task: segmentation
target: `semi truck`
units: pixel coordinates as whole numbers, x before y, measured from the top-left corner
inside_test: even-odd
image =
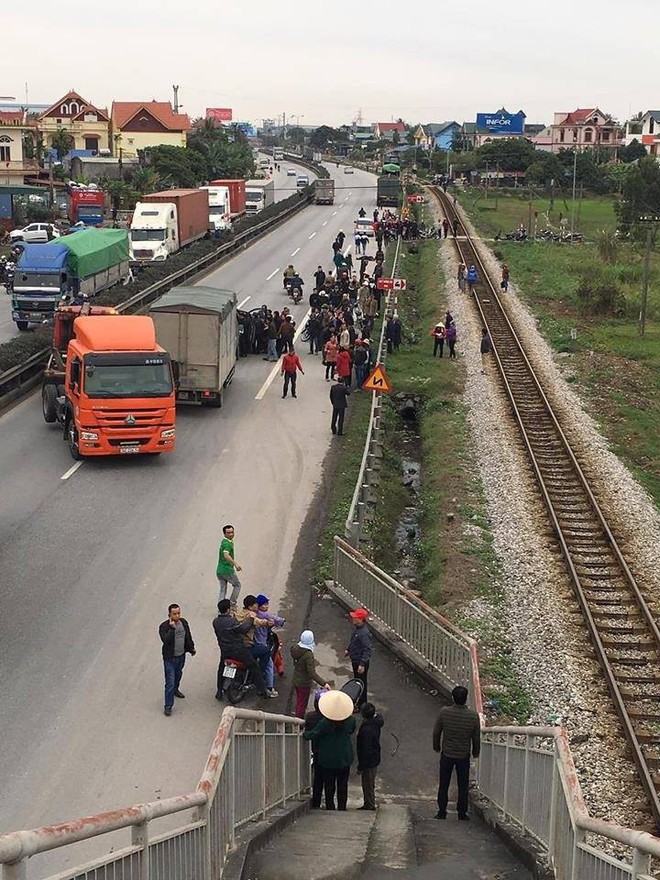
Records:
[[[209,204],[209,212],[208,217],[209,229],[213,231],[227,230],[231,228],[230,193],[228,186],[205,186],[200,188],[208,192]]]
[[[127,230],[88,228],[46,244],[25,244],[14,275],[12,290],[12,318],[21,332],[27,330],[30,323],[42,323],[52,318],[57,307],[63,297],[94,296],[120,282],[127,283],[131,277],[129,262],[129,246]]]
[[[236,296],[235,292],[203,286],[181,286],[172,289],[150,307],[150,315],[154,322],[159,343],[168,350],[172,359],[177,401],[221,408],[224,390],[233,379],[238,350],[238,330]]]
[[[246,181],[243,179],[218,179],[210,182],[209,187],[227,187],[229,191],[230,213],[231,220],[234,221],[245,213],[245,195]]]
[[[67,193],[67,217],[71,224],[83,223],[89,226],[100,226],[103,221],[104,192],[95,186],[85,187],[77,186],[68,188]]]
[[[393,207],[397,208],[400,206],[402,197],[402,189],[399,177],[396,175],[383,175],[378,178],[377,183],[377,207]]]
[[[335,191],[335,181],[331,178],[324,179],[318,178],[315,182],[315,204],[327,204],[331,205],[334,203]]]
[[[246,199],[246,214],[254,214],[258,213],[270,205],[274,203],[274,180],[250,180],[246,181],[245,197]]]
[[[147,316],[120,315],[113,309],[87,305],[80,306],[62,306],[55,312],[53,345],[42,383],[42,410],[46,423],[60,423],[73,460],[79,461],[87,457],[128,454],[157,454],[174,451],[176,437],[174,384],[170,356],[157,344],[153,321]]]
[[[144,195],[136,205],[130,228],[131,262],[140,265],[167,260],[168,256],[208,234],[209,206],[208,193],[201,189],[173,189]]]
[[[273,160],[276,162],[280,162],[284,161],[284,152],[283,148],[279,148],[275,147],[273,150]]]

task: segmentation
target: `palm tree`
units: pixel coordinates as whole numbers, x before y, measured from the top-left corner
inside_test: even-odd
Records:
[[[131,176],[131,185],[140,195],[151,192],[157,191],[161,183],[161,179],[158,173],[151,168],[147,167],[138,167],[133,172]]]
[[[59,161],[62,162],[64,158],[74,146],[74,138],[63,128],[58,128],[56,132],[52,137],[51,145],[53,149],[55,149]]]

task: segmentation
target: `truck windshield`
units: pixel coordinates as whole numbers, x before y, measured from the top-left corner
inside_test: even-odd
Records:
[[[157,364],[137,363],[123,364],[119,363],[107,364],[86,363],[83,392],[90,398],[117,398],[162,397],[172,393],[172,381],[169,361],[159,358],[162,362]]]
[[[14,290],[22,290],[29,289],[44,290],[48,291],[60,289],[61,277],[59,272],[51,274],[34,272],[28,273],[18,273],[15,278],[14,283]]]
[[[78,206],[78,214],[79,218],[90,217],[96,218],[102,216],[102,212],[103,210],[101,206]]]
[[[246,200],[254,202],[262,201],[264,198],[264,194],[262,190],[246,190],[245,196]]]
[[[165,241],[167,236],[167,230],[163,229],[130,229],[131,241]]]

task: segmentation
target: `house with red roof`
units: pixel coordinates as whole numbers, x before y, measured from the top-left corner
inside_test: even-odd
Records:
[[[153,100],[144,102],[127,102],[113,101],[111,113],[111,127],[114,155],[121,155],[128,158],[137,156],[138,150],[153,146],[168,145],[186,147],[187,133],[192,129],[188,114],[175,113],[171,103]]]
[[[554,121],[551,127],[551,134],[550,151],[556,153],[566,149],[571,150],[575,149],[582,150],[593,148],[615,150],[622,142],[622,134],[619,124],[613,117],[597,108],[579,108],[571,112],[558,112],[554,114]]]
[[[38,165],[36,159],[29,159],[25,158],[23,139],[26,133],[34,130],[34,126],[30,122],[25,111],[20,110],[16,111],[0,111],[0,183],[4,185],[23,184],[25,175],[37,173]]]
[[[45,146],[51,148],[55,134],[63,128],[73,139],[72,150],[85,150],[97,155],[110,149],[109,136],[110,123],[107,108],[98,108],[85,99],[77,92],[71,90],[40,114],[37,120],[37,126],[43,137]]]
[[[385,139],[390,141],[394,139],[395,131],[398,135],[400,140],[403,141],[406,137],[408,130],[406,124],[400,121],[398,122],[381,123],[379,122],[375,123],[374,130],[374,135],[377,140]]]

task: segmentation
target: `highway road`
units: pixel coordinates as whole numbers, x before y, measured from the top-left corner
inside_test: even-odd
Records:
[[[176,453],[157,458],[95,460],[74,467],[57,427],[44,424],[38,395],[31,396],[0,418],[0,666],[3,688],[0,718],[0,832],[54,822],[189,790],[197,781],[222,709],[213,697],[218,652],[211,626],[217,598],[215,567],[221,526],[229,521],[236,526],[236,551],[245,591],[269,593],[276,609],[282,600],[298,536],[321,478],[323,461],[331,442],[329,397],[321,362],[299,347],[306,375],[299,378],[299,398],[282,400],[278,370],[257,356],[241,360],[221,411],[182,408],[178,416]],[[331,244],[340,226],[349,234],[361,205],[371,212],[375,204],[375,178],[357,170],[352,177],[339,172],[335,206],[312,206],[207,277],[203,283],[236,290],[242,307],[292,305],[281,289],[281,272],[292,261],[309,283],[317,265],[331,266]],[[172,600],[180,603],[197,643],[198,655],[188,661],[182,686],[186,696],[169,719],[162,715],[162,668],[157,628]],[[307,311],[306,298],[291,311],[301,325]],[[266,703],[270,711],[283,707],[283,697]]]
[[[296,177],[286,175],[286,168],[295,168],[296,172],[304,173],[309,176],[310,180],[315,179],[315,175],[302,166],[287,162],[281,164],[281,171],[274,174],[275,186],[274,198],[276,202],[286,199],[296,191]],[[17,329],[11,318],[11,297],[6,294],[4,286],[0,286],[0,343],[22,335]],[[260,154],[261,158],[267,158],[266,154]]]

